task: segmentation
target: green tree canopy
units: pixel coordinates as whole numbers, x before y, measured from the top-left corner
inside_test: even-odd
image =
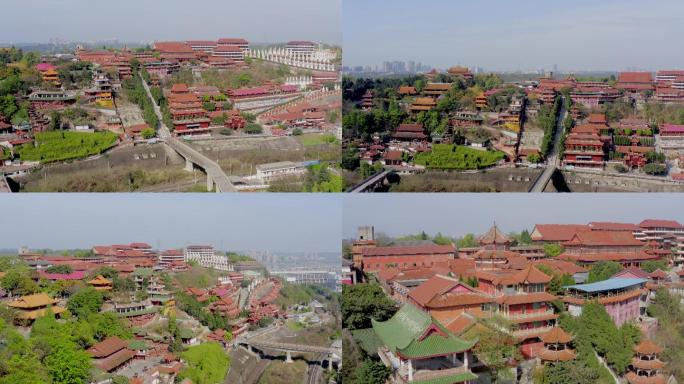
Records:
[[[100,292],[91,287],[81,289],[81,290],[72,295],[67,304],[67,308],[75,315],[78,317],[82,317],[88,314],[98,312],[103,304],[104,300]]]
[[[389,319],[397,310],[395,303],[387,296],[378,284],[358,284],[344,286],[342,294],[342,310],[343,327],[352,330],[371,327],[371,318],[376,320],[383,321]]]
[[[622,266],[618,263],[614,261],[601,261],[592,265],[588,276],[587,283],[591,283],[605,280],[609,278],[618,272],[622,270]]]
[[[544,250],[545,254],[549,257],[554,257],[558,256],[564,252],[564,248],[561,245],[553,243],[549,243],[544,245]]]
[[[183,359],[187,362],[187,367],[182,370],[179,376],[182,378],[190,378],[194,384],[214,384],[223,382],[231,361],[220,344],[215,342],[210,342],[189,347],[182,355]]]

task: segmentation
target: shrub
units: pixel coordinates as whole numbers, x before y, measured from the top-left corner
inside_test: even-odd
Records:
[[[259,134],[263,133],[263,129],[262,126],[256,123],[250,123],[245,126],[244,131],[249,134]]]

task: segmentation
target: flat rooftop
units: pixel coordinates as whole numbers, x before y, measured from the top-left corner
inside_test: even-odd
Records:
[[[576,284],[563,287],[567,290],[574,290],[589,293],[623,289],[642,284],[647,282],[647,279],[635,278],[612,278],[598,282],[586,284]]]
[[[256,166],[256,169],[264,171],[270,170],[274,170],[286,168],[295,168],[303,165],[301,163],[297,163],[290,161],[281,161],[283,162],[268,163],[264,164],[260,164]]]

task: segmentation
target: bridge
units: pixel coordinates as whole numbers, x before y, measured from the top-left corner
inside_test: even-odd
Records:
[[[169,129],[164,122],[160,107],[152,96],[150,89],[144,78],[140,75],[141,80],[148,97],[152,102],[154,111],[158,118],[160,123],[158,133],[161,139],[187,161],[185,169],[190,172],[196,166],[204,170],[207,176],[207,190],[212,191],[216,186],[216,192],[236,192],[237,190],[230,181],[228,177],[218,164],[190,146],[171,134]]]
[[[563,123],[567,114],[565,107],[565,100],[563,96],[561,96],[561,106],[556,124],[555,134],[553,142],[553,146],[547,157],[547,164],[546,168],[531,187],[530,186],[529,192],[543,192],[551,179],[558,166],[560,160],[558,155],[559,153],[560,142],[565,130]]]
[[[237,344],[246,346],[249,351],[253,353],[253,347],[262,350],[265,349],[286,352],[286,362],[292,362],[291,353],[313,353],[317,358],[316,360],[327,360],[318,358],[321,355],[327,356],[330,361],[329,367],[332,367],[332,360],[340,359],[342,355],[342,350],[338,348],[328,347],[324,347],[287,343],[264,341],[256,341],[252,340],[242,340],[237,342]]]
[[[382,171],[371,176],[359,183],[353,186],[346,191],[350,193],[373,192],[377,186],[382,184],[389,174],[393,173],[394,171],[390,169],[383,169]]]

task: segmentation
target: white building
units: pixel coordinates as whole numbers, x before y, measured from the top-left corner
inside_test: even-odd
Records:
[[[280,271],[273,271],[269,274],[283,278],[288,282],[294,284],[312,284],[325,286],[331,289],[335,289],[338,279],[338,275],[334,272],[322,270],[284,270]]]
[[[277,178],[300,174],[304,173],[306,170],[306,164],[299,162],[284,161],[280,162],[263,164],[256,165],[256,177],[261,180],[265,181]]]
[[[316,48],[316,44],[314,42],[306,41],[289,41],[286,46],[286,50],[295,53],[299,53],[310,54],[314,52]]]
[[[232,263],[230,263],[227,256],[222,254],[217,254],[213,246],[203,245],[190,245],[185,248],[184,255],[184,260],[187,262],[193,261],[198,263],[199,265],[207,268],[211,268],[224,271],[234,271],[234,267]]]
[[[171,249],[159,253],[159,264],[169,264],[180,261],[185,261],[185,255],[183,250],[179,249]]]

